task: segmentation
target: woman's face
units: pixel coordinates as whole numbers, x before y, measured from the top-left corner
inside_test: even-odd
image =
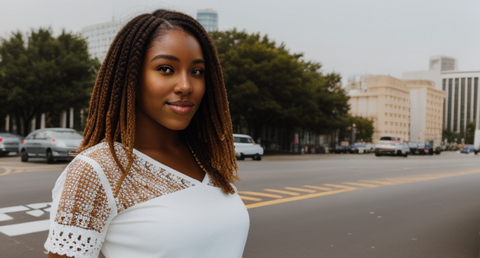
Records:
[[[183,130],[188,126],[195,113],[199,107],[205,91],[205,63],[201,47],[199,43],[194,36],[182,30],[175,29],[166,31],[159,39],[155,40],[146,52],[143,63],[140,86],[137,95],[137,112],[141,112],[153,122],[171,130]]]

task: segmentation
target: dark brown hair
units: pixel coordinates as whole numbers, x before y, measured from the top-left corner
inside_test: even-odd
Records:
[[[123,172],[123,176],[114,190],[116,197],[122,183],[133,163],[133,148],[135,140],[135,104],[137,87],[139,83],[144,55],[151,42],[159,37],[168,29],[180,29],[193,35],[200,43],[206,64],[205,75],[206,90],[200,106],[187,128],[179,133],[181,140],[190,147],[201,169],[208,173],[214,184],[220,187],[226,193],[234,193],[231,182],[238,180],[231,121],[226,92],[221,68],[215,47],[211,38],[202,26],[193,18],[185,14],[173,11],[158,10],[150,14],[143,14],[134,18],[120,30],[112,43],[105,59],[100,69],[91,98],[87,123],[84,132],[84,139],[78,151],[82,151],[99,143],[104,140],[108,142],[112,154],[116,162]],[[114,142],[121,142],[129,161],[126,167],[122,166],[114,149]]]

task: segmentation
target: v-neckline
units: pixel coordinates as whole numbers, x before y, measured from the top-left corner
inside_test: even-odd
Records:
[[[193,181],[200,184],[208,184],[209,180],[208,172],[207,174],[206,172],[204,177],[201,181],[185,174],[162,163],[152,158],[146,154],[134,148],[133,149],[134,154],[145,160],[155,166],[163,168],[177,175],[178,176],[190,181]]]

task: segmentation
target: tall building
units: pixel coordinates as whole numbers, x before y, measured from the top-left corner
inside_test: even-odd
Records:
[[[218,29],[218,14],[216,10],[212,9],[203,9],[197,11],[197,21],[208,31],[217,31]]]
[[[434,87],[441,90],[442,88],[442,83],[441,76],[442,72],[451,71],[456,71],[457,67],[457,62],[455,58],[444,56],[431,56],[429,63],[429,70],[418,71],[408,72],[403,73],[402,80],[428,80],[434,82]]]
[[[367,77],[363,80],[368,90],[364,91],[351,91],[349,102],[351,115],[364,117],[372,119],[374,123],[374,133],[371,140],[378,142],[382,136],[390,136],[397,137],[408,142],[409,136],[409,126],[410,112],[409,101],[410,99],[409,90],[403,81],[389,76],[374,76],[372,77]]]
[[[390,136],[397,137],[405,141],[441,141],[442,126],[443,116],[442,107],[445,96],[444,92],[435,88],[433,81],[419,80],[401,80],[388,76],[365,77],[364,82],[366,89],[361,91],[353,90],[349,92],[350,96],[349,102],[350,106],[350,114],[356,116],[360,116],[373,119],[374,123],[374,127],[373,142],[379,141],[381,136]]]
[[[443,72],[441,76],[442,78],[442,89],[446,94],[446,98],[443,107],[444,120],[443,127],[456,132],[465,132],[466,126],[469,121],[476,121],[477,114],[479,106],[479,85],[480,71],[467,71],[463,72],[452,71],[450,72]]]
[[[422,80],[412,80],[410,81],[405,81],[407,89],[409,87],[410,97],[410,141],[419,141],[417,142],[434,141],[440,143],[442,139],[443,111],[443,104],[446,93],[434,87],[434,83],[432,81]]]
[[[109,22],[96,24],[85,27],[81,30],[81,34],[86,38],[88,45],[88,50],[92,58],[98,58],[102,63],[106,55],[110,46],[119,30],[123,27],[123,23],[113,20]]]

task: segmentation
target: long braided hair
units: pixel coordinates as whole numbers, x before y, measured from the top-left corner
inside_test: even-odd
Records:
[[[187,128],[179,132],[180,139],[189,146],[195,156],[200,167],[204,172],[208,173],[214,184],[219,187],[226,193],[234,193],[231,182],[238,180],[231,121],[226,92],[221,68],[214,43],[203,27],[193,18],[180,12],[170,11],[160,9],[150,14],[143,14],[134,18],[119,31],[111,45],[106,57],[100,69],[93,91],[90,103],[88,118],[84,132],[84,139],[79,148],[80,152],[103,141],[107,141],[111,152],[117,164],[123,172],[122,177],[115,190],[115,196],[117,195],[123,180],[130,170],[134,161],[133,154],[133,148],[135,140],[135,104],[137,88],[140,79],[142,64],[145,53],[152,41],[161,36],[166,29],[181,29],[193,35],[201,45],[206,65],[205,74],[205,80],[206,90],[199,108]],[[128,164],[124,167],[120,162],[114,148],[114,142],[121,142],[128,159]]]

